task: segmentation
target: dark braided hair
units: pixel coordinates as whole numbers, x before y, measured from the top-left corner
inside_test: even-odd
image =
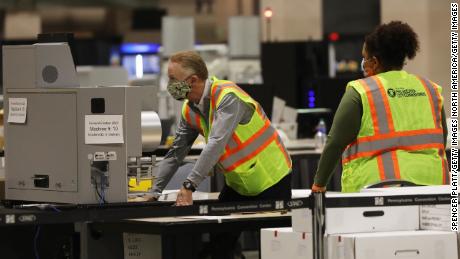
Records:
[[[417,35],[408,24],[400,21],[392,21],[392,22],[378,26],[376,29],[365,37],[366,50],[369,55],[377,57],[382,64],[382,67],[386,69],[397,68],[402,68],[405,58],[411,59],[415,57],[416,53],[419,49],[419,44]]]

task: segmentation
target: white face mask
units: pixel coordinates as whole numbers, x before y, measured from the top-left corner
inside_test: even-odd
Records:
[[[372,76],[369,74],[368,73],[364,67],[364,64],[366,59],[364,58],[362,58],[361,65],[361,69],[363,73],[364,77]]]

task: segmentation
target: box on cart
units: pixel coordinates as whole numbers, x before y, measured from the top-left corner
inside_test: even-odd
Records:
[[[282,258],[297,259],[313,259],[313,242],[311,233],[299,232],[294,232],[292,228],[270,228],[266,229],[261,229],[261,259],[278,259]]]
[[[457,233],[453,232],[437,231],[399,231],[395,232],[361,233],[349,234],[336,234],[327,236],[327,254],[326,258],[331,259],[386,259],[390,258],[419,259],[458,259],[457,237]]]

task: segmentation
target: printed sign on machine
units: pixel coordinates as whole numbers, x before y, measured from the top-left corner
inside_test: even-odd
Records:
[[[8,119],[8,123],[20,123],[24,124],[26,120],[27,110],[27,99],[25,98],[9,98],[9,106]]]
[[[124,143],[123,132],[123,115],[85,115],[85,144],[115,144]]]

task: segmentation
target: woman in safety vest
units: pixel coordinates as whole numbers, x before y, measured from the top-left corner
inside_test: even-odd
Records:
[[[449,183],[449,175],[445,152],[447,129],[440,86],[428,79],[402,71],[406,58],[413,59],[419,49],[419,42],[416,34],[408,24],[396,21],[379,26],[365,38],[362,50],[362,68],[365,78],[349,82],[344,95],[336,112],[328,140],[322,154],[312,188],[313,192],[324,192],[334,169],[341,158],[342,162],[342,192],[356,192],[368,185],[386,180],[401,179],[421,185],[440,185]]]

